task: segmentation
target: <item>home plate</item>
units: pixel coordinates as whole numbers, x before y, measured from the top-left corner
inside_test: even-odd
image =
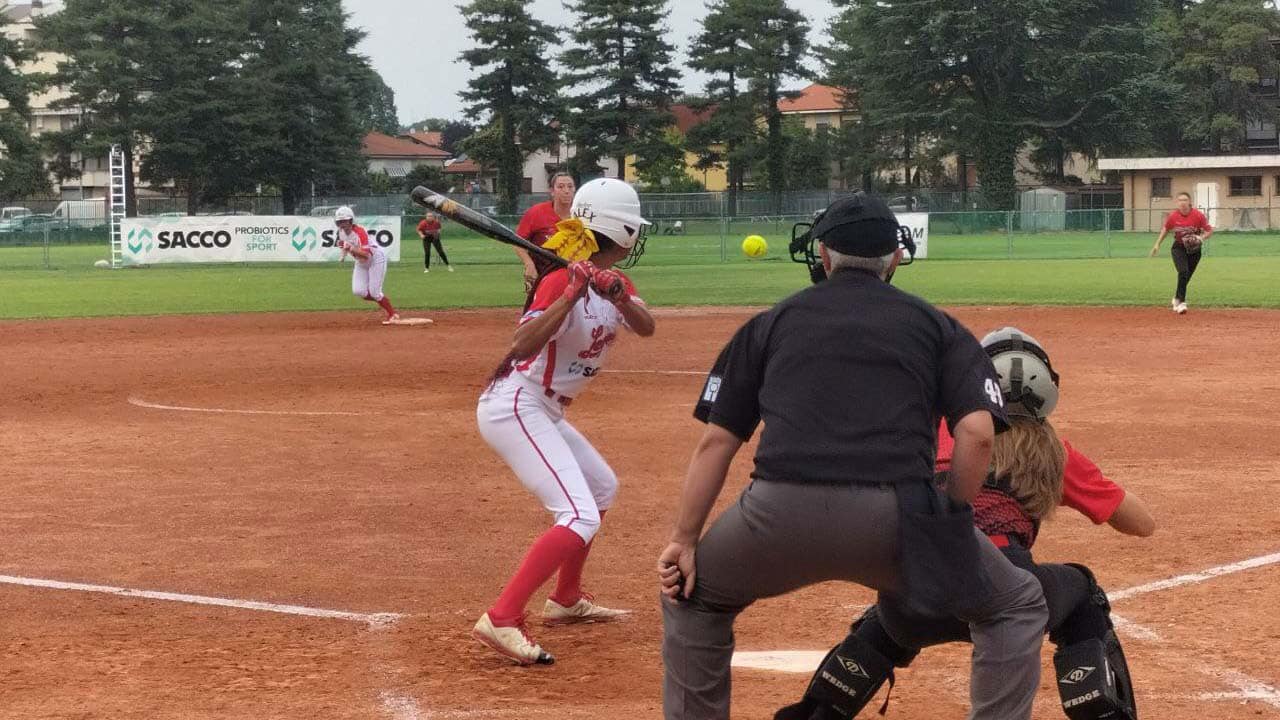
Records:
[[[826,651],[767,651],[763,652],[735,652],[732,661],[732,667],[791,673],[812,674],[826,656]]]

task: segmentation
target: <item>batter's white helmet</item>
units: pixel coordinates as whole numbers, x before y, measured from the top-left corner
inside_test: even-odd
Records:
[[[340,222],[346,220],[354,221],[354,214],[351,208],[347,206],[340,206],[335,213],[335,222]]]
[[[1014,327],[1004,327],[990,333],[982,339],[981,344],[991,359],[999,376],[1001,392],[1004,398],[1008,414],[1012,416],[1023,416],[1042,420],[1050,415],[1056,406],[1059,396],[1059,376],[1052,368],[1049,357],[1043,347],[1030,335]]]
[[[638,194],[631,185],[619,179],[603,178],[590,181],[577,190],[571,208],[571,215],[582,219],[587,228],[604,235],[617,244],[628,249],[634,249],[644,234],[644,230],[652,224],[642,217]]]

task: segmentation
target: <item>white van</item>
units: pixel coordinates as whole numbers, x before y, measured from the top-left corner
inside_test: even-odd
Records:
[[[32,214],[32,212],[29,208],[17,206],[10,206],[0,209],[0,222],[5,221],[9,221]]]
[[[107,219],[106,198],[100,198],[91,200],[70,200],[60,202],[52,212],[52,216],[57,223],[65,227],[96,227],[106,225]]]

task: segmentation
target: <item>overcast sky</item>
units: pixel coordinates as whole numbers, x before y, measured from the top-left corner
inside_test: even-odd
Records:
[[[409,124],[427,117],[462,118],[464,108],[456,93],[465,88],[470,76],[470,68],[458,60],[459,53],[469,45],[470,39],[457,7],[458,0],[343,0],[354,25],[364,28],[369,33],[360,50],[371,58],[374,67],[395,92],[397,105],[402,123]],[[678,53],[677,66],[684,67],[686,47],[690,38],[697,33],[706,12],[704,0],[673,0],[667,24]],[[810,42],[825,42],[825,28],[835,12],[829,0],[789,0],[790,5],[806,14],[814,31]],[[573,17],[563,8],[562,0],[533,0],[530,4],[535,17],[552,25],[567,26]],[[687,91],[700,91],[706,79],[686,70],[682,83]]]

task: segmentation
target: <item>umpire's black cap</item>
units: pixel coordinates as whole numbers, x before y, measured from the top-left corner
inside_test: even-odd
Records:
[[[882,199],[860,191],[838,199],[829,206],[817,221],[812,232],[813,237],[830,249],[846,255],[861,257],[881,257],[894,252],[899,247],[898,224],[896,217]]]

